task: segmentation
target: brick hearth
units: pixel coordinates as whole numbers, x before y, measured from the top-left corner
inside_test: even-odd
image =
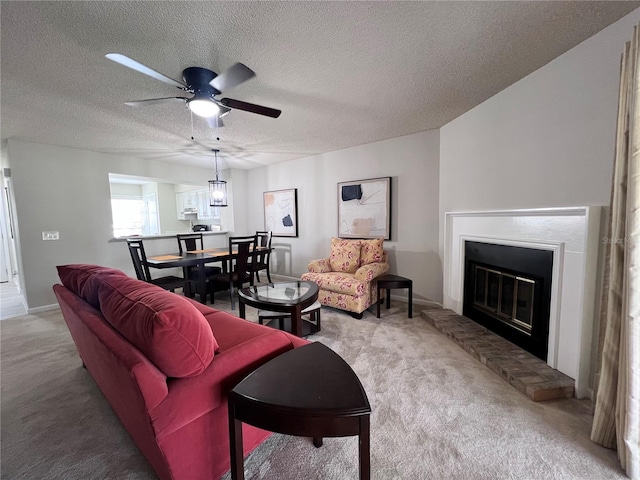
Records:
[[[548,366],[545,362],[471,320],[448,309],[440,310],[425,310],[421,312],[421,316],[431,323],[436,329],[454,341],[476,359],[507,381],[519,391],[533,401],[543,401],[561,398],[570,398],[574,396],[574,380],[562,373]]]

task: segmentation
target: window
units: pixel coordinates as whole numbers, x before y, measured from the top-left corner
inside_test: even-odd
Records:
[[[159,234],[159,225],[156,196],[153,194],[147,194],[142,198],[124,198],[112,197],[111,201],[113,221],[113,229],[115,237],[123,237],[135,235],[148,235]]]

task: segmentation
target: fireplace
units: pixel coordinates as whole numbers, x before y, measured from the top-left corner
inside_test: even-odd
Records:
[[[464,315],[542,359],[547,361],[553,258],[553,251],[471,241],[465,241],[465,262],[463,308]]]
[[[446,212],[444,221],[443,307],[462,315],[464,307],[465,247],[467,242],[476,242],[552,252],[552,280],[543,284],[551,290],[550,301],[546,363],[551,367],[574,379],[577,398],[583,398],[591,396],[590,384],[592,347],[595,341],[593,330],[594,312],[598,310],[596,286],[600,240],[600,206],[541,209],[458,212]],[[521,273],[532,273],[526,268],[515,268],[497,263],[497,270],[517,277]],[[531,275],[523,274],[521,278],[532,279]],[[496,265],[495,261],[487,264]]]

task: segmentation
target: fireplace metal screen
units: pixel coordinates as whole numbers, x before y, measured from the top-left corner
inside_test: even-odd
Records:
[[[474,305],[493,316],[500,321],[504,322],[520,330],[527,335],[531,335],[533,320],[534,303],[536,286],[536,280],[477,265],[476,264],[474,278]]]
[[[553,257],[553,252],[527,248],[476,242],[465,242],[465,269],[463,314],[546,361],[548,346],[549,313]]]

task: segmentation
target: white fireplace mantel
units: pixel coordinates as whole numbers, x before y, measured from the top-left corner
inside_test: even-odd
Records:
[[[443,306],[461,314],[463,305],[464,261],[464,241],[475,241],[548,250],[553,252],[553,263],[549,339],[547,364],[575,380],[576,396],[580,398],[590,396],[589,378],[590,374],[598,258],[601,207],[570,207],[564,208],[471,212],[451,212],[445,214],[444,261],[444,292]]]

